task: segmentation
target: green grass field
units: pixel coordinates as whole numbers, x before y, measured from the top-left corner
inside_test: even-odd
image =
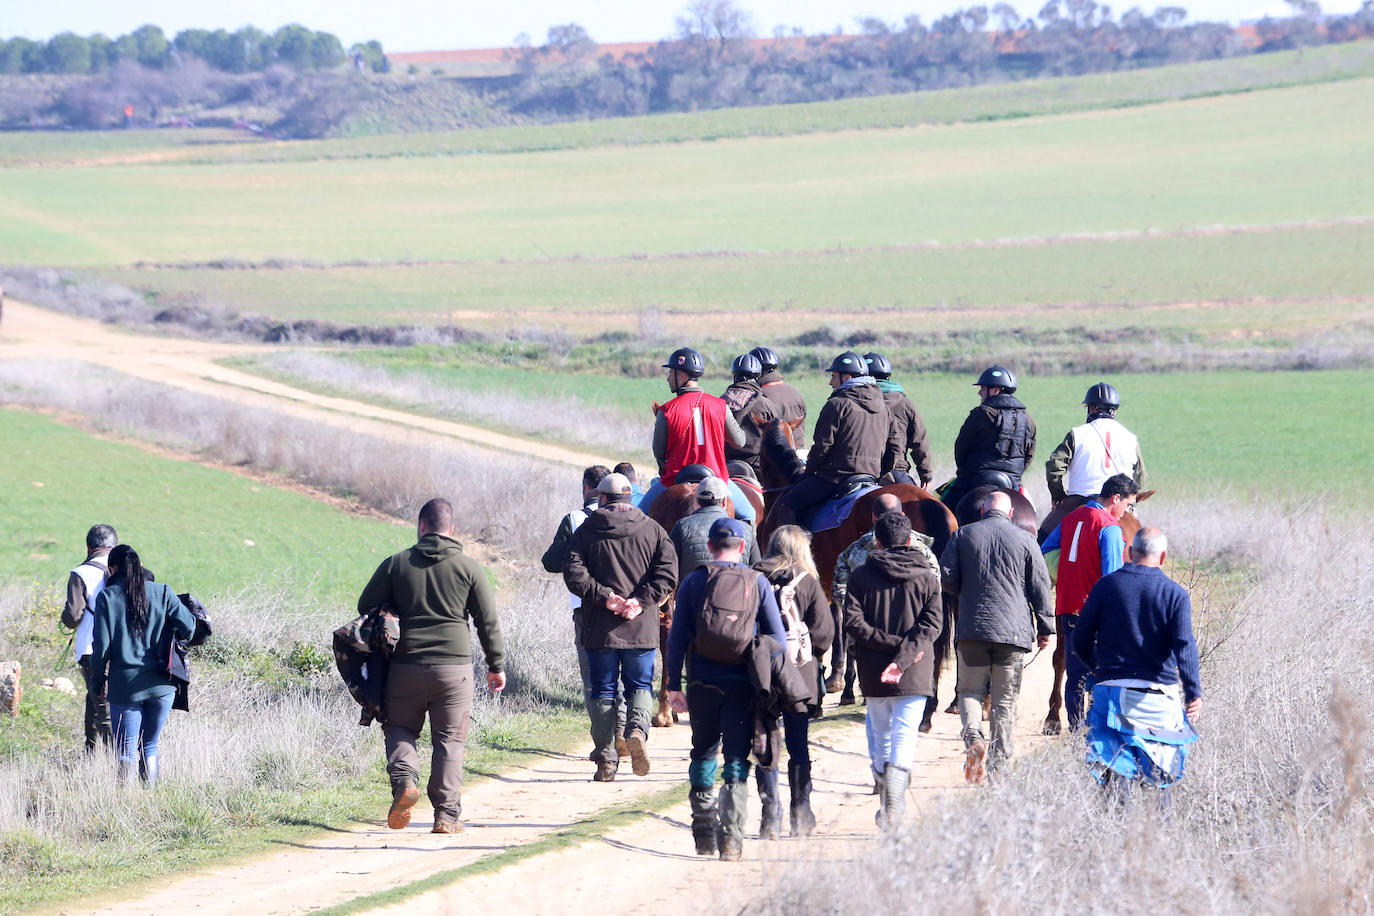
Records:
[[[0,167],[59,163],[77,165],[98,163],[122,155],[136,163],[277,161],[519,152],[784,135],[1008,119],[1109,108],[1374,75],[1374,43],[1363,42],[1081,77],[1044,79],[838,101],[573,122],[548,126],[506,127],[423,134],[357,137],[346,139],[288,142],[242,141],[242,135],[219,130],[14,133],[0,136]]]
[[[782,252],[1109,232],[1361,217],[1374,213],[1374,132],[1367,128],[1374,105],[1374,80],[1361,79],[1129,109],[923,129],[886,130],[492,157],[165,168],[114,167],[0,170],[0,247],[11,261],[82,266],[214,259],[520,260],[712,251]]]
[[[8,535],[0,544],[0,569],[42,585],[64,583],[67,571],[83,558],[86,528],[99,521],[114,524],[122,540],[138,549],[145,564],[177,589],[204,595],[219,594],[263,582],[280,584],[298,593],[315,592],[322,602],[334,601],[346,615],[374,567],[388,555],[409,545],[412,532],[399,524],[349,515],[306,496],[190,462],[157,456],[131,445],[99,439],[45,417],[14,410],[0,411],[8,445],[0,459],[0,472],[8,483],[2,498]]]

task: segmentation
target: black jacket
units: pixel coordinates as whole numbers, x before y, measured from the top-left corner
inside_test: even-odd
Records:
[[[1034,456],[1036,428],[1024,404],[1010,394],[1001,393],[985,401],[969,413],[954,444],[958,479],[971,482],[982,471],[1004,472],[1018,484],[1025,468]]]
[[[1004,513],[994,512],[954,532],[940,559],[943,587],[958,598],[959,606],[955,634],[956,640],[976,640],[1010,645],[1029,650],[1038,635],[1047,636],[1055,633],[1054,607],[1046,565],[1034,536],[1012,523]]]
[[[583,600],[583,647],[590,649],[646,649],[659,647],[659,606],[672,593],[677,581],[677,557],[669,537],[660,525],[635,507],[616,508],[609,506],[594,511],[573,534],[564,576],[568,590]],[[644,612],[631,621],[607,610],[606,601],[613,594],[638,599]]]
[[[870,475],[876,478],[891,470],[901,447],[891,426],[881,390],[875,383],[837,389],[830,395],[817,418],[806,468],[806,473],[834,483],[856,475]]]

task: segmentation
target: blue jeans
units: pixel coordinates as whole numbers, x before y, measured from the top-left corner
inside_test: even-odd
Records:
[[[623,733],[627,738],[636,730],[647,738],[651,729],[652,707],[652,690],[656,649],[587,649],[587,661],[593,694],[598,703],[608,701],[614,704],[617,696],[617,678],[623,685],[623,697],[627,707]]]
[[[875,774],[881,774],[890,764],[910,770],[914,761],[920,725],[928,697],[910,696],[867,698],[865,725],[871,764]]]
[[[155,697],[131,704],[110,703],[115,746],[121,762],[134,763],[141,757],[149,758],[157,756],[160,733],[171,711],[174,695]]]
[[[744,492],[733,480],[728,480],[727,485],[727,491],[735,509],[736,518],[746,521],[752,524],[756,522],[756,513]],[[657,496],[666,489],[661,483],[660,478],[654,477],[637,506],[647,514]]]

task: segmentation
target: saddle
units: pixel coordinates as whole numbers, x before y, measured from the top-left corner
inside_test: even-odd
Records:
[[[847,479],[837,486],[836,495],[816,506],[812,512],[805,513],[801,521],[802,526],[815,533],[839,527],[849,517],[860,498],[873,490],[878,489],[879,485],[873,477],[868,475],[857,475]]]

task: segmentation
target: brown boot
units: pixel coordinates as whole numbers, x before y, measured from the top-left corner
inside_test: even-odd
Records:
[[[651,766],[647,751],[647,743],[644,734],[636,729],[629,732],[626,742],[631,760],[633,772],[637,776],[644,776],[649,774]]]
[[[455,817],[451,817],[443,815],[436,815],[431,832],[435,834],[458,834],[464,832],[465,826],[462,822]]]
[[[402,829],[408,825],[411,819],[411,810],[418,801],[420,796],[417,786],[411,780],[407,779],[393,783],[393,800],[387,819],[387,825],[390,829],[397,830]]]
[[[605,760],[599,761],[593,779],[598,782],[607,782],[614,781],[618,768],[618,762]]]

